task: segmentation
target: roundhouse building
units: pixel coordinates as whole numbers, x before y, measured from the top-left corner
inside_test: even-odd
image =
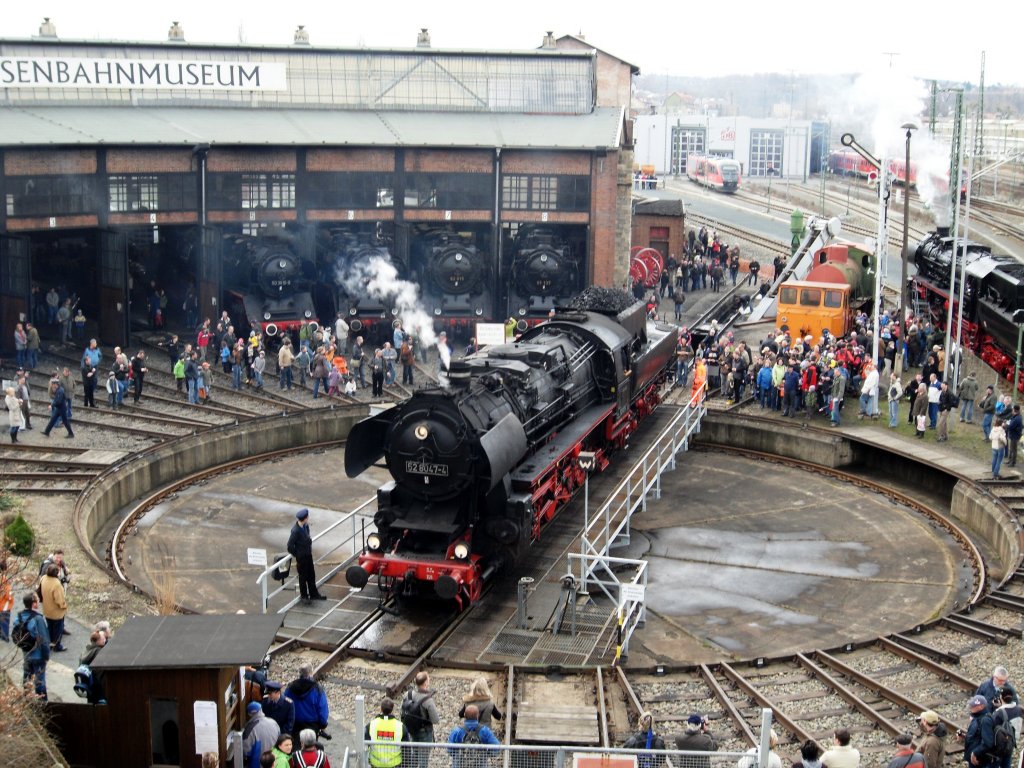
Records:
[[[123,343],[131,332],[164,325],[179,328],[227,310],[235,321],[285,327],[307,316],[331,323],[338,312],[361,323],[363,333],[384,337],[406,309],[366,288],[384,261],[395,270],[383,280],[407,280],[420,288],[422,307],[452,336],[469,335],[475,321],[544,315],[558,296],[588,284],[623,285],[628,267],[632,130],[621,95],[637,68],[582,44],[580,38],[546,39],[539,50],[500,52],[432,49],[425,29],[414,49],[344,49],[314,48],[300,26],[292,46],[233,46],[187,43],[177,22],[163,44],[61,40],[48,20],[35,38],[0,40],[0,280],[1,350],[10,349],[14,324],[22,318],[46,322],[45,295],[52,288],[77,302],[104,343]]]

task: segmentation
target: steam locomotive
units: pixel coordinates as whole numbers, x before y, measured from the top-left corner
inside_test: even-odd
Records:
[[[316,317],[316,310],[311,292],[315,281],[315,269],[312,261],[296,254],[288,242],[271,239],[252,239],[237,243],[241,248],[235,260],[235,272],[240,278],[230,282],[241,283],[241,290],[228,292],[230,306],[240,307],[248,321],[258,323],[266,335],[272,336],[298,328],[303,320],[310,320]]]
[[[471,330],[464,334],[456,329],[466,329],[481,320],[494,318],[493,278],[490,268],[490,255],[482,244],[483,240],[471,231],[455,231],[447,229],[432,229],[420,234],[414,242],[412,264],[412,270],[420,289],[425,310],[454,337],[474,335]]]
[[[554,308],[578,293],[583,288],[581,267],[568,241],[552,228],[532,225],[523,225],[514,240],[512,265],[510,272],[508,301],[510,315],[523,319],[544,317]]]
[[[953,298],[954,319],[959,311],[961,269],[966,265],[963,299],[963,326],[961,342],[1007,379],[1013,378],[1020,317],[1014,314],[1024,308],[1024,264],[1009,256],[993,255],[989,247],[970,241],[961,241],[956,263],[956,294]],[[945,228],[932,233],[917,245],[913,257],[918,270],[911,282],[911,288],[920,300],[927,304],[934,326],[945,328],[950,298],[950,276],[953,254],[953,239]],[[1017,382],[1018,389],[1024,392],[1024,384]]]
[[[345,454],[346,474],[354,478],[383,458],[393,479],[379,488],[374,531],[367,536],[359,560],[346,573],[348,584],[360,589],[375,575],[383,593],[415,595],[428,591],[463,608],[479,599],[487,582],[514,567],[545,526],[583,484],[585,475],[577,460],[581,451],[594,451],[597,469],[605,469],[611,456],[661,401],[662,385],[674,362],[675,327],[646,321],[645,306],[624,295],[621,312],[560,308],[552,319],[526,330],[516,343],[494,346],[450,364],[451,389],[423,389],[397,406],[357,423],[350,433]]]
[[[337,309],[345,318],[351,334],[359,334],[376,343],[391,339],[393,323],[398,318],[399,309],[395,301],[395,278],[404,277],[405,266],[395,255],[392,236],[382,226],[376,225],[369,229],[338,229],[331,233],[330,256],[326,261],[324,281],[337,286],[335,300]]]

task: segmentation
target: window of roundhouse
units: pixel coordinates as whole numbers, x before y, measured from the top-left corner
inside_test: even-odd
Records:
[[[824,306],[830,308],[841,308],[843,305],[843,294],[841,291],[833,290],[825,290]]]
[[[556,206],[558,186],[558,182],[557,177],[551,176],[536,176],[531,178],[530,191],[530,208],[536,210],[554,210]]]
[[[790,305],[796,304],[797,298],[797,288],[790,286],[784,286],[781,288],[779,302],[783,304]]]
[[[7,190],[7,215],[12,216],[40,215],[49,216],[94,212],[101,203],[95,200],[95,185],[93,176],[31,176],[29,177],[11,177],[6,180]]]
[[[800,306],[820,306],[821,302],[821,290],[805,288],[800,290]]]
[[[411,201],[407,203],[410,207],[435,208],[450,210],[490,210],[492,206],[492,196],[493,176],[485,173],[412,173],[407,176],[407,198]]]
[[[299,191],[299,203],[307,208],[322,209],[334,209],[341,208],[352,209],[386,207],[393,207],[393,174],[373,172],[317,172],[307,174],[304,178],[305,184]]]

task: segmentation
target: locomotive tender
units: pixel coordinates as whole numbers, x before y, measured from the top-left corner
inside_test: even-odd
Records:
[[[560,308],[552,319],[528,329],[515,343],[493,346],[450,364],[451,389],[424,389],[388,410],[357,423],[349,435],[345,457],[346,475],[354,478],[383,458],[393,479],[378,489],[376,531],[368,535],[360,559],[345,574],[350,585],[360,589],[375,575],[383,593],[412,595],[431,587],[437,596],[465,607],[479,599],[488,580],[513,568],[550,520],[584,483],[585,473],[577,461],[580,451],[594,451],[598,471],[607,467],[612,452],[623,447],[640,422],[660,404],[663,384],[675,361],[676,327],[647,321],[642,302],[617,313]]]
[[[1024,265],[1009,255],[993,255],[989,247],[970,241],[960,241],[962,256],[958,256],[956,270],[956,294],[954,298],[954,319],[958,311],[960,275],[965,261],[965,273],[962,342],[1005,378],[1012,379],[1016,353],[1018,325],[1014,318],[1015,312],[1024,309]],[[933,324],[945,329],[950,296],[950,273],[953,254],[953,239],[945,228],[932,233],[917,245],[913,257],[918,270],[911,283],[911,288],[921,300],[928,305]]]

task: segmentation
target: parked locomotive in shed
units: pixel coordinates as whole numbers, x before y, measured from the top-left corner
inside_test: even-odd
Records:
[[[411,245],[410,274],[419,287],[425,311],[433,318],[437,330],[446,330],[452,339],[470,338],[477,322],[496,320],[493,290],[494,277],[490,266],[492,259],[485,235],[468,228],[458,231],[450,229],[429,228],[415,234]]]
[[[336,307],[346,320],[351,334],[359,334],[376,343],[391,339],[393,324],[400,314],[395,302],[395,280],[404,275],[405,265],[395,257],[394,243],[390,231],[378,224],[371,227],[339,228],[331,232],[331,243],[322,267],[325,280],[336,286]]]
[[[295,245],[288,241],[267,237],[263,238],[239,238],[234,244],[236,252],[225,259],[226,283],[234,287],[228,290],[225,305],[239,322],[259,325],[266,335],[271,336],[297,329],[303,321],[314,320],[317,315],[312,293],[316,277],[314,261],[296,253]]]
[[[674,363],[675,327],[646,321],[644,304],[636,302],[619,313],[561,308],[551,320],[527,329],[515,343],[493,346],[451,364],[451,389],[424,389],[388,410],[357,423],[348,437],[345,458],[346,475],[354,478],[382,458],[393,479],[379,488],[374,532],[368,535],[357,565],[352,565],[345,574],[350,585],[361,589],[375,576],[383,592],[415,596],[430,588],[436,596],[466,606],[479,599],[488,580],[514,569],[531,543],[541,537],[544,527],[583,484],[585,474],[577,459],[581,451],[593,451],[599,471],[661,401],[663,385]],[[625,294],[623,307],[633,301]]]
[[[564,303],[583,288],[584,270],[568,239],[552,227],[528,225],[522,225],[519,230],[513,244],[513,253],[508,284],[508,309],[511,316],[525,319],[546,317],[551,309]]]
[[[959,313],[961,269],[965,270],[963,297],[963,325],[961,341],[1006,379],[1011,379],[1015,365],[1019,323],[1015,319],[1015,313],[1024,309],[1024,265],[1012,257],[1004,255],[993,255],[989,247],[970,241],[960,241],[956,264],[956,294],[953,298],[954,323]],[[918,299],[927,304],[931,322],[941,329],[946,327],[950,297],[950,276],[953,254],[953,239],[945,228],[932,233],[918,244],[913,255],[918,273],[912,278],[911,287]],[[1017,382],[1018,389],[1024,392],[1024,384]]]

